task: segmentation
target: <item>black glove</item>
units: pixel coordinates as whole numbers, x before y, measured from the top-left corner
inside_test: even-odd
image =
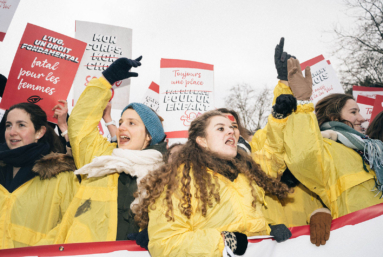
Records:
[[[283,94],[279,96],[278,96],[276,100],[276,102],[273,108],[275,113],[280,114],[284,117],[286,117],[292,113],[292,112],[297,110],[297,102],[296,98],[292,95],[288,94]]]
[[[280,224],[276,225],[269,225],[271,229],[270,235],[274,237],[275,240],[279,243],[285,241],[291,237],[292,235],[290,230],[283,224]]]
[[[106,79],[107,79],[110,84],[114,84],[117,80],[118,81],[132,77],[137,77],[138,73],[133,72],[129,72],[132,67],[136,67],[141,66],[140,62],[142,58],[142,56],[141,56],[134,60],[133,60],[126,58],[120,58],[115,61],[104,71],[102,73]]]
[[[147,228],[143,229],[140,233],[134,233],[128,234],[127,239],[130,240],[135,240],[137,245],[138,245],[147,250],[148,250],[148,246],[149,240]]]
[[[278,75],[278,79],[287,81],[288,79],[287,62],[288,58],[289,60],[292,56],[295,60],[295,57],[285,52],[283,52],[284,43],[284,39],[283,36],[280,40],[280,43],[276,46],[275,51],[274,60],[275,58],[275,64],[277,71]]]

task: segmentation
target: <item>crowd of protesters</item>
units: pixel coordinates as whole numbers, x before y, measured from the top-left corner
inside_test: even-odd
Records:
[[[322,99],[314,106],[310,100],[312,93],[312,82],[310,68],[306,68],[303,76],[298,59],[283,51],[284,39],[275,48],[275,64],[279,80],[274,91],[273,106],[266,126],[253,135],[243,127],[237,112],[224,108],[206,112],[191,122],[187,143],[168,146],[161,117],[147,106],[134,101],[122,110],[118,126],[111,120],[110,87],[117,81],[139,75],[130,69],[140,67],[142,57],[132,60],[125,58],[118,59],[97,78],[90,81],[69,116],[66,101],[60,101],[53,109],[58,120],[56,133],[54,124],[49,123],[45,112],[37,105],[30,103],[19,103],[7,110],[0,124],[0,249],[53,244],[125,240],[134,240],[154,256],[221,256],[225,247],[238,256],[246,252],[249,236],[270,235],[279,243],[291,238],[290,227],[310,225],[310,241],[317,246],[324,245],[329,238],[332,219],[381,203],[383,187],[383,113],[379,114],[365,132],[361,125],[365,121],[353,97],[345,94],[332,94]],[[112,137],[111,141],[99,134],[98,125],[101,119],[105,121]],[[5,77],[0,77],[3,89],[6,82]]]

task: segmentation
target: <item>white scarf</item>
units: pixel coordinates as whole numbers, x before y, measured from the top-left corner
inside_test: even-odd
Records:
[[[112,155],[110,155],[95,157],[92,162],[84,166],[75,172],[75,174],[83,175],[87,175],[88,178],[96,177],[100,177],[118,172],[119,173],[123,172],[137,178],[137,184],[139,185],[140,180],[144,177],[150,172],[158,168],[163,164],[163,160],[162,155],[159,151],[155,150],[133,150],[121,149],[117,148],[113,150]]]

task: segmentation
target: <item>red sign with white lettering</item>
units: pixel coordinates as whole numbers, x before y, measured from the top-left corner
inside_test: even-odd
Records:
[[[371,116],[371,123],[374,119],[379,113],[383,111],[383,96],[381,95],[377,95],[375,99],[373,110]]]
[[[9,109],[12,105],[23,102],[28,102],[37,104],[45,111],[50,122],[57,123],[57,119],[53,118],[54,111],[51,109],[58,104],[58,100],[66,100],[67,98],[86,46],[84,42],[32,24],[27,24],[12,65],[2,100],[0,104],[0,108],[5,109]]]

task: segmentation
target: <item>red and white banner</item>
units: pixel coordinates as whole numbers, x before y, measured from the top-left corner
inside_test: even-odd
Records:
[[[353,86],[353,95],[354,99],[358,99],[358,95],[363,95],[363,96],[375,99],[376,97],[376,95],[383,95],[383,88],[377,87],[371,87],[357,86]]]
[[[320,100],[326,96],[335,93],[344,93],[344,91],[337,76],[335,71],[331,65],[329,61],[326,61],[322,54],[316,57],[305,62],[301,63],[301,68],[304,75],[304,69],[308,66],[310,66],[312,76],[313,90],[311,99],[315,105]]]
[[[75,39],[53,31],[28,23],[25,30],[13,62],[3,96],[2,100],[0,104],[0,108],[7,109],[13,105],[22,102],[27,102],[36,103],[45,111],[50,122],[56,123],[58,120],[53,118],[54,111],[51,111],[53,107],[58,104],[58,100],[65,100],[67,98],[86,46],[85,43]]]
[[[272,238],[262,239],[250,239],[247,250],[244,256],[252,257],[255,256],[296,256],[300,257],[346,256],[381,256],[383,251],[383,246],[381,242],[381,232],[383,229],[383,204],[379,204],[341,217],[332,221],[330,238],[324,246],[317,247],[310,242],[310,229],[308,225],[299,227],[290,228],[292,235],[290,239],[282,243],[276,243]],[[0,256],[14,257],[27,256],[78,256],[97,257],[106,256],[110,257],[125,256],[138,257],[151,255],[146,250],[136,245],[135,241],[118,241],[114,242],[108,242],[86,243],[42,246],[0,250]]]
[[[0,42],[2,42],[3,41],[10,24],[18,6],[20,0],[0,0]]]
[[[117,59],[123,57],[131,59],[132,57],[132,30],[128,28],[90,22],[80,21],[76,21],[76,29],[75,38],[88,43],[73,85],[74,103],[76,103],[81,94],[84,90],[86,86],[92,78],[97,78],[102,76],[102,72],[107,68]],[[112,96],[111,101],[113,109],[122,110],[125,106],[129,104],[130,83],[130,79],[115,82],[112,87]]]
[[[371,116],[371,123],[374,119],[379,113],[383,111],[383,96],[381,95],[377,95],[375,99],[373,110]]]
[[[152,109],[156,112],[160,111],[159,110],[159,94],[160,86],[154,82],[152,82],[149,87],[147,91],[142,100],[142,103],[146,105]]]
[[[364,95],[358,95],[356,102],[357,102],[360,109],[360,113],[366,121],[367,122],[362,123],[362,127],[365,128],[367,128],[370,122],[371,117],[373,110],[375,99],[363,96]]]
[[[160,98],[160,114],[164,119],[164,129],[170,144],[177,142],[185,142],[188,136],[188,129],[192,121],[197,117],[207,111],[214,109],[214,65],[191,61],[171,59],[161,59]]]

